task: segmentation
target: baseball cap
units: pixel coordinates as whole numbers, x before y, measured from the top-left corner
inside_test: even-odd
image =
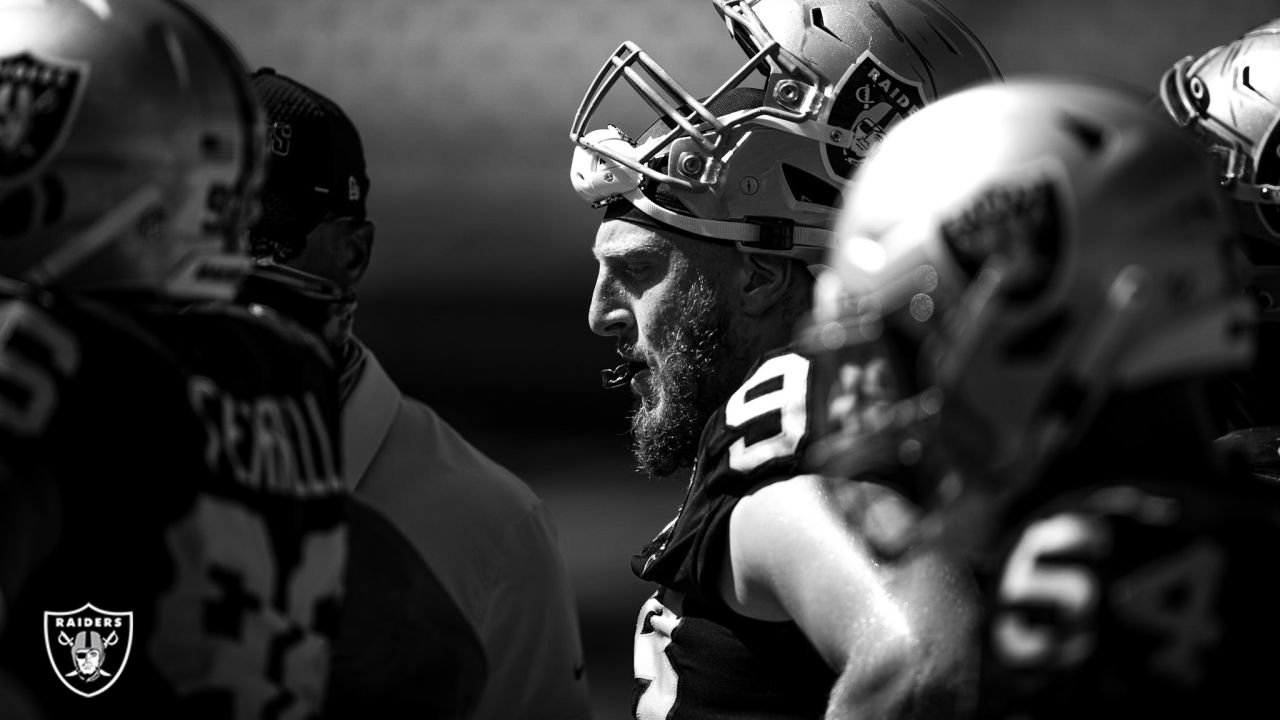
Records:
[[[250,230],[254,255],[274,255],[278,260],[286,260],[300,252],[306,235],[328,215],[364,219],[370,182],[366,169],[362,141],[355,126],[346,114],[333,100],[298,81],[266,67],[253,72],[251,82],[264,110],[268,133],[268,155],[267,178],[263,189],[261,215]]]

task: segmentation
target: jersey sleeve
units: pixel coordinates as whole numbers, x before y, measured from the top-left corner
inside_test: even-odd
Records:
[[[810,361],[801,355],[781,349],[762,358],[722,408],[713,415],[704,429],[686,497],[676,517],[632,562],[633,571],[641,578],[670,587],[708,602],[717,602],[717,569],[726,549],[728,519],[739,499],[761,486],[797,475],[811,436],[812,419]]]

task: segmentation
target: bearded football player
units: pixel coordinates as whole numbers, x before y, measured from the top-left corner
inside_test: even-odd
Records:
[[[820,478],[799,475],[798,464],[810,438],[810,362],[787,347],[810,302],[813,264],[821,261],[844,181],[875,152],[875,142],[893,125],[950,91],[999,75],[980,42],[954,17],[931,2],[715,0],[714,6],[747,56],[746,64],[709,97],[697,99],[633,42],[626,42],[611,56],[589,89],[570,127],[576,153],[570,174],[578,194],[605,212],[592,249],[599,266],[588,317],[591,330],[615,341],[623,363],[604,377],[607,387],[629,387],[637,399],[631,434],[638,468],[657,477],[689,472],[688,491],[674,518],[632,561],[635,574],[659,587],[641,610],[636,626],[633,710],[635,718],[758,717],[817,718],[830,708],[834,716],[889,717],[934,711],[949,716],[965,708],[972,623],[971,587],[964,569],[940,553],[922,554],[905,563],[881,562],[836,511]],[[630,134],[620,126],[591,127],[592,120],[620,79],[633,87],[661,117],[647,130]],[[889,511],[910,509],[899,496],[874,494]]]

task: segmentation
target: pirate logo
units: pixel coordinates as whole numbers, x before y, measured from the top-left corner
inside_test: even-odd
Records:
[[[1061,250],[1063,230],[1059,185],[1047,171],[1044,175],[1032,174],[1012,182],[989,187],[957,213],[940,224],[941,236],[962,269],[974,276],[995,256],[1004,267],[1003,291],[1008,299],[1018,301],[1032,299],[1047,285]]]
[[[128,659],[132,641],[133,613],[100,610],[91,604],[86,604],[73,612],[44,612],[44,628],[47,653],[55,673],[68,689],[84,697],[93,697],[104,692],[118,680]]]
[[[84,67],[40,59],[29,53],[0,57],[0,178],[13,178],[32,170],[52,154],[64,140],[80,101],[86,73]]]
[[[901,118],[917,111],[925,104],[921,84],[906,79],[891,70],[868,50],[845,74],[837,86],[837,92],[828,121],[830,125],[846,128],[852,133],[852,144],[847,148],[826,146],[824,152],[824,164],[832,177],[839,181],[849,178],[859,166],[868,159],[891,125]]]

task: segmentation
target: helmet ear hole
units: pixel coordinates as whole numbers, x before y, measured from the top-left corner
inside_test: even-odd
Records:
[[[820,29],[838,40],[840,39],[839,36],[824,24],[822,9],[820,8],[813,8],[811,11],[811,19],[813,26]]]
[[[838,206],[840,197],[840,189],[812,174],[787,163],[781,163],[784,179],[794,200],[798,202],[820,205],[834,209]]]

